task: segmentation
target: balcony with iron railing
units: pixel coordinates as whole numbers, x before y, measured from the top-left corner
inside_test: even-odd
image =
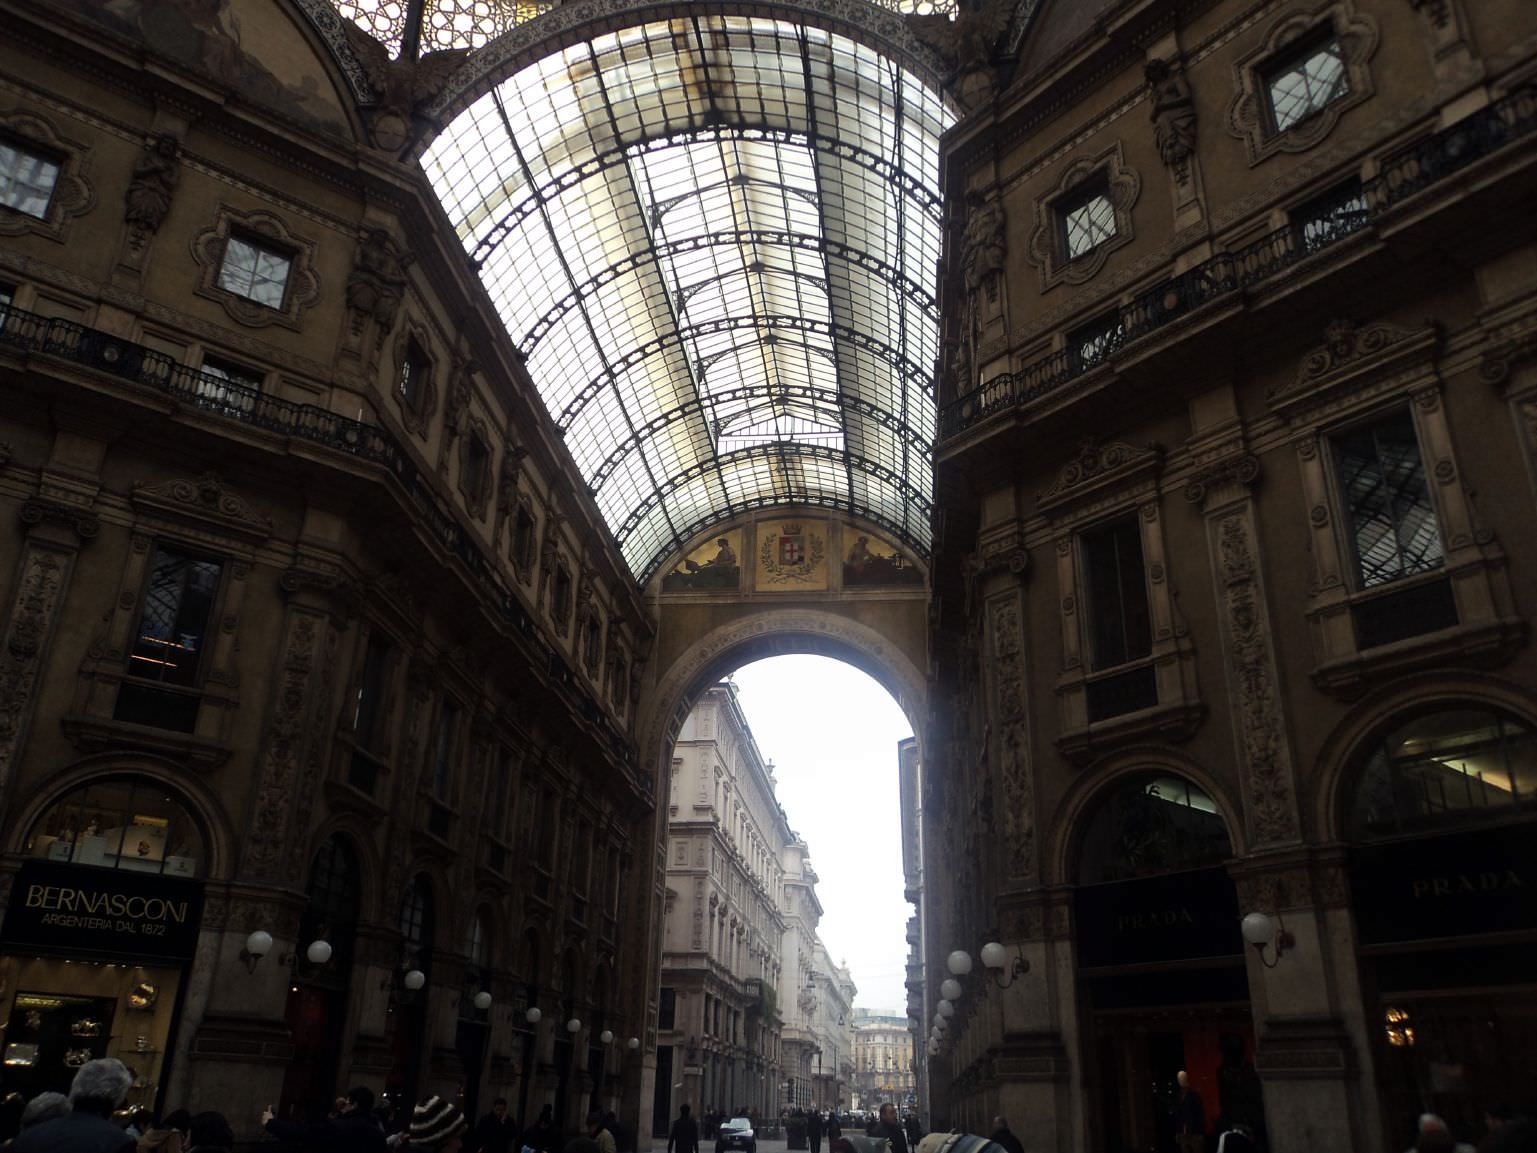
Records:
[[[1234,299],[1378,223],[1419,194],[1511,144],[1537,134],[1537,87],[1525,87],[1448,127],[1389,156],[1371,181],[1339,191],[1337,203],[1313,202],[1305,220],[1296,220],[1233,252],[1223,252],[1146,291],[1069,336],[1064,347],[1010,373],[1002,374],[941,408],[939,424],[939,441],[950,440],[999,414],[1034,406],[1122,351],[1217,302]]]
[[[452,507],[388,429],[336,414],[319,406],[288,401],[218,375],[199,372],[158,351],[106,332],[65,319],[41,316],[0,301],[0,358],[8,349],[43,362],[52,359],[96,371],[137,386],[146,387],[190,409],[326,448],[382,469],[397,482],[434,543],[462,566],[479,592],[523,646],[531,666],[540,670],[571,711],[589,724],[643,794],[652,794],[650,777],[640,772],[633,744],[584,685],[560,651],[544,637],[532,615],[510,588],[493,560],[453,512]]]

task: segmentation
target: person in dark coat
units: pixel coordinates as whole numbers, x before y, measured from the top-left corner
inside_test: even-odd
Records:
[[[553,1119],[553,1105],[546,1104],[542,1108],[536,1122],[525,1130],[524,1137],[524,1144],[539,1153],[560,1153],[562,1142],[561,1134]]]
[[[691,1107],[686,1103],[680,1107],[678,1117],[672,1125],[669,1135],[666,1153],[699,1153],[699,1126],[691,1115]]]
[[[351,1089],[336,1116],[314,1125],[277,1119],[270,1106],[261,1117],[264,1130],[276,1138],[298,1142],[306,1146],[342,1153],[387,1153],[387,1145],[383,1130],[373,1112],[375,1099],[372,1090],[363,1085]]]
[[[899,1123],[896,1106],[888,1101],[880,1106],[877,1122],[870,1135],[879,1138],[884,1138],[889,1141],[891,1153],[909,1153],[903,1126]]]
[[[824,1124],[820,1110],[813,1110],[807,1118],[807,1134],[809,1145],[810,1153],[821,1153],[821,1147],[824,1134]]]
[[[82,1065],[73,1079],[69,1095],[71,1111],[62,1117],[35,1126],[21,1133],[11,1145],[12,1153],[133,1153],[135,1140],[109,1119],[126,1098],[134,1077],[122,1062],[114,1058],[99,1058]]]
[[[993,1118],[993,1131],[988,1139],[1010,1153],[1024,1153],[1023,1147],[1017,1136],[1009,1129],[1006,1120],[1003,1116],[997,1116]]]
[[[1175,1128],[1177,1145],[1180,1153],[1204,1153],[1206,1128],[1204,1108],[1200,1093],[1190,1085],[1188,1073],[1182,1069],[1177,1075],[1179,1093],[1175,1111]]]
[[[510,1117],[506,1099],[498,1097],[494,1100],[491,1111],[478,1122],[466,1147],[472,1151],[477,1150],[481,1153],[518,1153],[519,1148],[517,1123]]]
[[[842,1130],[840,1121],[836,1110],[831,1110],[828,1114],[825,1127],[825,1135],[829,1142],[829,1149],[831,1152],[831,1143],[842,1137]]]

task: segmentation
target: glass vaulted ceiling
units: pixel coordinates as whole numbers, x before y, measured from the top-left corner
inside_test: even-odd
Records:
[[[457,116],[423,157],[427,172],[633,572],[643,581],[691,534],[747,509],[792,503],[846,509],[882,524],[921,554],[928,552],[937,321],[935,290],[943,221],[937,185],[938,136],[952,121],[939,96],[896,63],[843,36],[793,22],[702,13],[644,24],[565,49],[519,71]]]

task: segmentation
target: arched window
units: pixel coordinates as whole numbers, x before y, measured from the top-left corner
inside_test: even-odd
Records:
[[[416,874],[407,885],[400,910],[400,929],[405,960],[408,965],[426,972],[430,961],[431,946],[434,939],[434,912],[431,886],[425,874]]]
[[[1099,799],[1085,825],[1078,853],[1078,883],[1088,885],[1216,866],[1233,854],[1227,828],[1212,797],[1188,779],[1167,773],[1147,773],[1121,779]]]
[[[96,779],[70,792],[49,807],[35,823],[26,842],[27,854],[83,865],[191,878],[201,875],[207,867],[207,837],[189,805],[167,787],[149,778],[127,774]]]
[[[1356,778],[1351,806],[1351,835],[1357,839],[1378,839],[1461,825],[1522,812],[1537,812],[1537,732],[1509,714],[1486,708],[1464,707],[1431,711],[1397,725],[1371,746]]]
[[[296,975],[311,982],[344,985],[350,974],[353,942],[360,906],[360,866],[350,840],[342,834],[333,834],[318,849],[311,863],[306,910],[301,921]],[[306,953],[308,943],[324,938],[332,947],[332,955],[328,964],[316,966],[309,962]]]

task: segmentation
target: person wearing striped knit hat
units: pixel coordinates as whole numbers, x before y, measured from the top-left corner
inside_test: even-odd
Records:
[[[415,1106],[409,1127],[406,1149],[414,1153],[458,1153],[468,1124],[462,1112],[451,1103],[437,1096],[430,1096]]]

